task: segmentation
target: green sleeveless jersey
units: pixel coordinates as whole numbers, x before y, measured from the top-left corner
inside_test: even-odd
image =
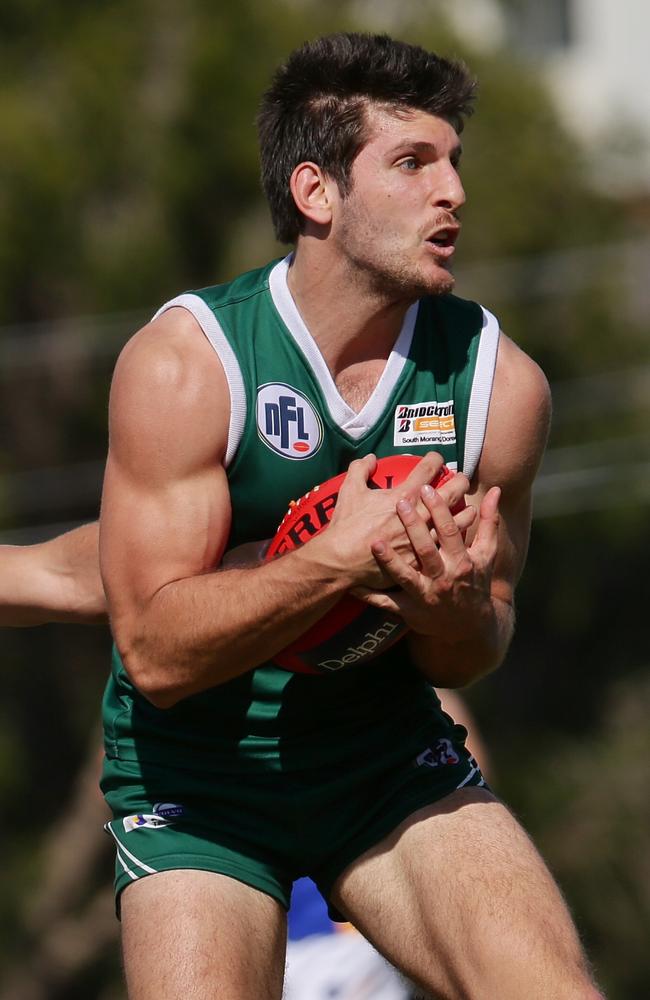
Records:
[[[483,443],[499,337],[498,321],[479,305],[450,295],[424,298],[410,307],[379,382],[362,409],[355,413],[339,394],[329,369],[297,310],[286,283],[290,257],[221,285],[178,296],[157,313],[178,305],[191,311],[221,360],[230,389],[231,409],[226,464],[232,503],[232,524],[229,547],[273,536],[291,501],[346,468],[352,460],[373,452],[379,457],[400,452],[418,455],[435,449],[450,467],[473,475]],[[297,770],[346,759],[346,748],[364,743],[373,754],[405,732],[439,717],[436,693],[410,662],[407,644],[403,639],[373,661],[326,676],[294,675],[268,662],[238,678],[186,699],[167,711],[156,709],[133,688],[116,651],[104,701],[107,756],[236,773],[252,769]]]

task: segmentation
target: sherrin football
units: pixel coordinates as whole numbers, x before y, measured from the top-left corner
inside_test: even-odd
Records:
[[[398,641],[409,629],[396,615],[369,606],[351,595],[346,595],[320,619],[289,645],[274,656],[273,661],[284,669],[294,672],[325,675],[368,662]],[[326,528],[330,522],[346,472],[342,473],[315,487],[291,505],[268,548],[266,560],[297,548]],[[403,482],[420,460],[416,455],[398,454],[379,459],[375,471],[367,483],[370,488],[379,489],[393,488]],[[439,487],[454,474],[443,465],[431,485]],[[455,510],[464,508],[464,500]]]

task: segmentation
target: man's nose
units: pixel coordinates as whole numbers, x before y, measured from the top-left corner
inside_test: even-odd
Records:
[[[465,203],[466,197],[464,189],[457,170],[450,162],[439,177],[434,194],[434,198],[436,206],[455,212]]]

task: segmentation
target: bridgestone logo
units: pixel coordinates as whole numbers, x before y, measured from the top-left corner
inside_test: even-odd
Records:
[[[348,647],[340,658],[323,660],[317,664],[320,669],[331,671],[336,671],[350,664],[361,660],[376,653],[378,649],[385,641],[398,627],[397,623],[386,621],[374,632],[367,632],[363,640],[359,645]]]
[[[394,413],[394,445],[399,447],[415,445],[454,444],[456,439],[454,400],[445,401],[428,401],[417,404],[397,406]]]
[[[406,418],[410,418],[438,416],[448,416],[454,412],[453,402],[450,402],[442,404],[436,403],[411,407],[405,406],[398,407],[397,417],[401,419]]]

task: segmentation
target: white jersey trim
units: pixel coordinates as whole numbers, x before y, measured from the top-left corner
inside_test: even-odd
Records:
[[[184,293],[165,303],[154,315],[154,320],[171,308],[180,307],[190,312],[196,320],[221,361],[227,381],[230,395],[230,416],[227,448],[224,463],[226,468],[230,465],[238,449],[244,432],[247,410],[246,394],[242,373],[236,356],[220,324],[212,311],[202,298],[192,293]]]
[[[494,377],[500,332],[499,322],[493,314],[481,306],[483,313],[483,321],[469,402],[465,440],[463,471],[471,480],[478,464],[483,446]]]
[[[292,255],[291,254],[274,266],[269,275],[269,286],[274,304],[282,320],[311,367],[318,381],[331,417],[338,427],[354,440],[359,439],[371,429],[385,413],[386,404],[402,372],[410,350],[418,311],[418,303],[414,303],[406,312],[402,328],[380,378],[371,395],[357,414],[340,395],[330,371],[317,345],[301,317],[287,284],[287,276]]]

